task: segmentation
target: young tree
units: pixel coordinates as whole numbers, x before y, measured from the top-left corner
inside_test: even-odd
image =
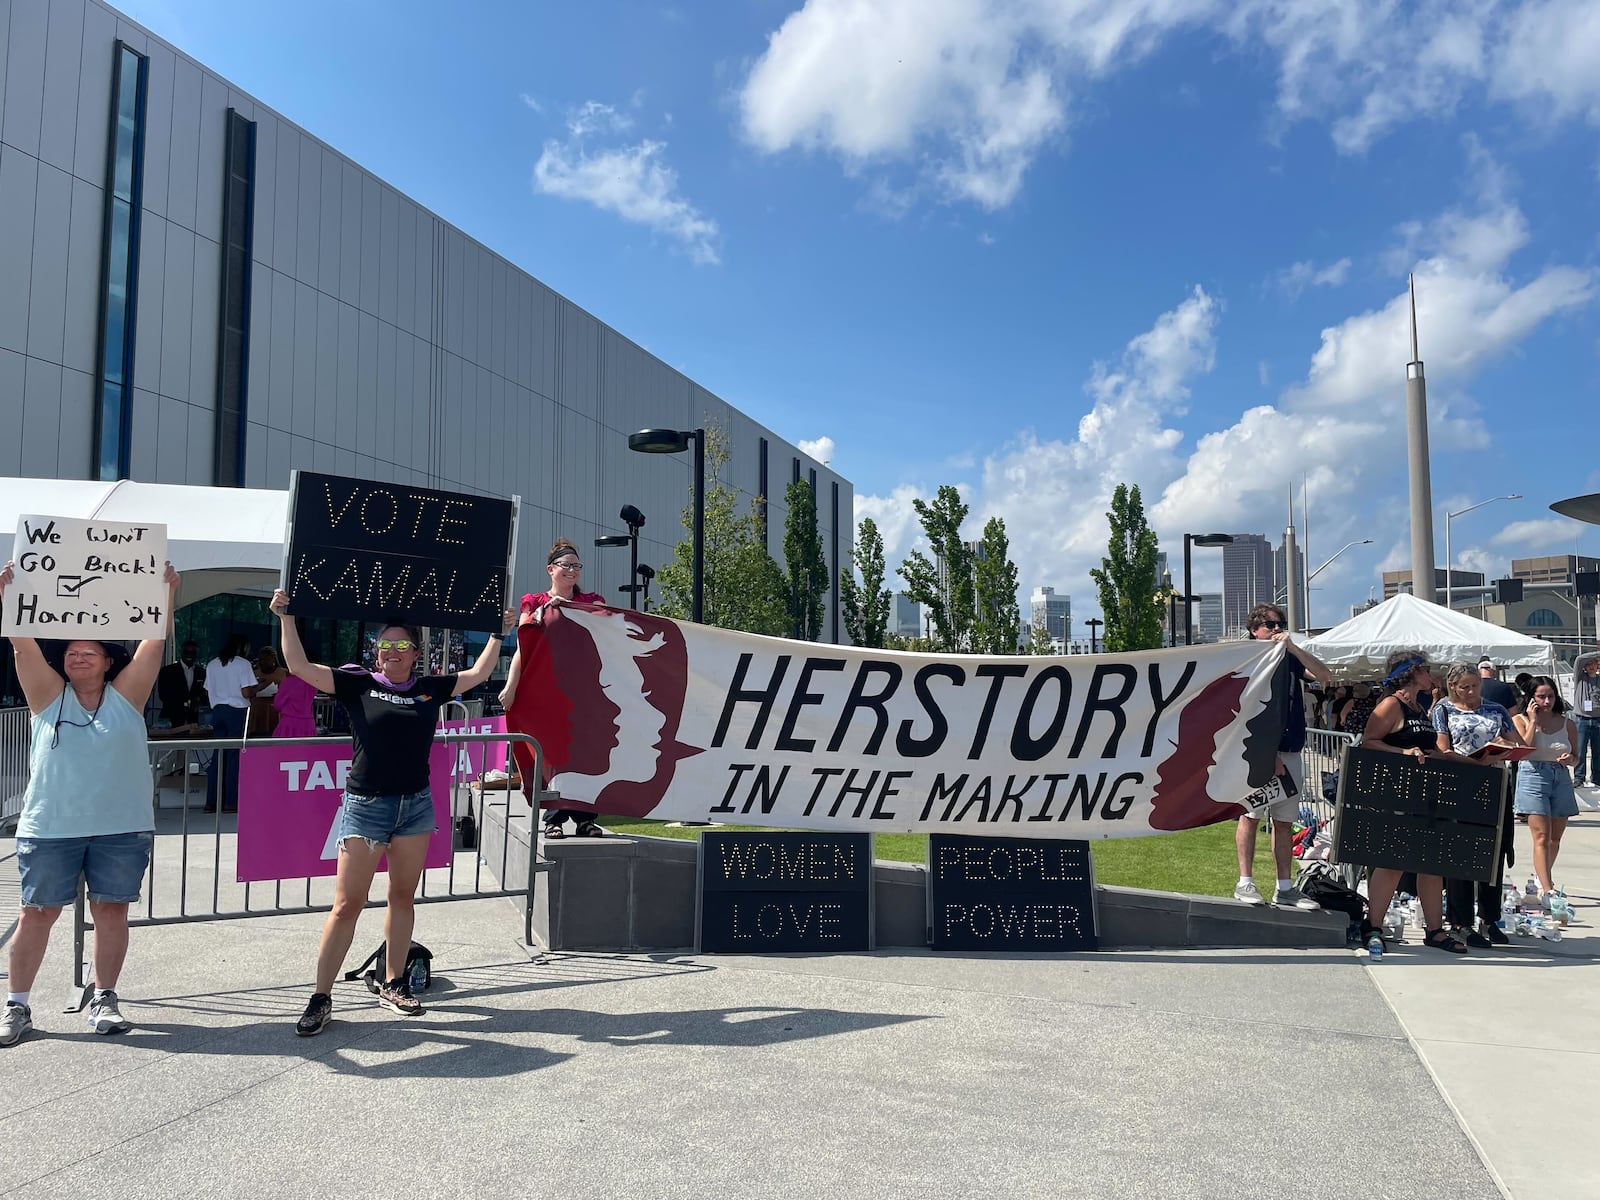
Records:
[[[893,597],[891,591],[883,587],[886,565],[882,538],[874,521],[865,517],[860,523],[851,563],[841,568],[839,585],[841,612],[847,633],[856,645],[872,648],[884,648]],[[858,570],[862,581],[857,584],[855,575]]]
[[[815,492],[807,481],[794,481],[786,490],[787,511],[783,547],[787,569],[786,586],[791,638],[816,642],[821,637],[823,620],[823,598],[830,585],[825,555],[818,530]]]
[[[704,528],[704,619],[708,625],[776,636],[787,636],[790,631],[786,580],[761,538],[758,518],[735,489],[722,480],[730,453],[725,429],[712,425],[706,431],[706,488]],[[662,567],[657,576],[660,599],[658,610],[662,615],[687,620],[692,610],[693,572],[693,509],[692,502],[683,509],[682,522],[688,534],[675,548],[672,562]]]
[[[1052,656],[1056,654],[1054,642],[1049,632],[1047,623],[1042,619],[1032,624],[1030,628],[1030,638],[1027,650],[1028,654],[1034,656]]]
[[[978,653],[1012,655],[1018,652],[1021,623],[1017,597],[1018,577],[1016,565],[1009,559],[1009,544],[1003,519],[995,516],[986,523],[973,566],[976,615],[972,648]]]
[[[1118,484],[1113,494],[1111,511],[1107,514],[1110,528],[1108,552],[1100,567],[1089,572],[1097,586],[1105,623],[1102,643],[1108,652],[1154,649],[1161,645],[1161,614],[1156,597],[1155,566],[1158,549],[1157,537],[1147,522],[1138,485]]]
[[[931,503],[918,499],[912,501],[936,561],[931,561],[918,550],[912,550],[898,572],[907,584],[907,595],[928,608],[933,624],[932,644],[942,652],[966,652],[971,650],[975,611],[972,552],[961,538],[961,527],[969,512],[956,487],[943,485]]]

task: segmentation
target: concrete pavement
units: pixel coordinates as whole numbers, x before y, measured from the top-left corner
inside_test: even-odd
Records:
[[[1474,1198],[1600,1196],[1580,1131],[1600,1037],[1586,1026],[1600,915],[1600,819],[1575,821],[1558,870],[1585,921],[1565,941],[1450,959],[1409,943],[1371,967],[1347,951],[1122,951],[1063,957],[946,956],[917,951],[827,957],[557,956],[534,964],[519,944],[520,920],[506,900],[466,901],[420,909],[418,936],[434,950],[441,979],[424,1016],[405,1021],[378,1010],[359,984],[339,984],[335,1021],[319,1039],[296,1039],[289,1028],[307,996],[318,917],[282,917],[137,930],[122,989],[133,1034],[101,1039],[59,1008],[70,974],[69,937],[56,938],[34,998],[38,1034],[0,1054],[7,1109],[0,1196],[62,1197],[90,1190],[117,1197],[278,1193],[588,1196],[832,1196],[1335,1197]],[[368,913],[355,945],[364,954],[379,935],[378,913]],[[0,903],[14,903],[9,862],[0,863]]]

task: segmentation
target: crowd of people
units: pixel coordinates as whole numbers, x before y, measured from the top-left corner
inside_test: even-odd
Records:
[[[388,618],[373,640],[371,666],[319,664],[305,649],[285,591],[276,591],[269,607],[279,621],[281,653],[269,647],[252,657],[249,638],[235,634],[202,668],[196,642],[184,641],[175,662],[162,666],[179,579],[167,563],[169,627],[131,653],[115,643],[84,639],[50,645],[13,635],[16,670],[32,717],[30,778],[16,835],[22,909],[11,947],[7,998],[0,1019],[0,1047],[14,1044],[32,1029],[31,990],[55,922],[83,884],[94,921],[94,990],[88,1021],[97,1034],[127,1031],[116,990],[128,943],[128,914],[148,870],[155,829],[145,711],[154,690],[168,731],[211,729],[218,737],[315,735],[313,700],[319,692],[335,697],[349,718],[353,750],[336,832],[335,896],[317,948],[314,990],[295,1028],[302,1037],[320,1033],[333,1015],[332,984],[347,954],[381,859],[387,858],[383,969],[376,986],[380,1005],[403,1017],[423,1011],[404,972],[412,946],[415,897],[436,820],[429,782],[429,752],[444,703],[488,681],[515,626],[560,622],[564,605],[605,603],[599,594],[578,590],[583,566],[574,543],[559,538],[547,554],[548,590],[524,596],[469,669],[432,673],[420,632],[402,618]],[[1266,903],[1252,876],[1256,839],[1262,813],[1271,821],[1276,905],[1315,908],[1292,877],[1292,828],[1305,784],[1302,755],[1312,724],[1360,734],[1364,746],[1419,759],[1493,755],[1507,747],[1531,747],[1542,754],[1519,764],[1513,808],[1529,824],[1538,886],[1547,900],[1558,892],[1553,873],[1578,789],[1600,793],[1600,652],[1578,660],[1570,712],[1553,678],[1529,675],[1506,686],[1489,660],[1440,668],[1416,650],[1393,653],[1378,684],[1333,688],[1330,669],[1292,639],[1280,609],[1261,604],[1248,617],[1251,637],[1284,644],[1275,690],[1287,706],[1272,785],[1236,826],[1239,901]],[[1497,924],[1500,881],[1453,880],[1422,874],[1411,883],[1425,918],[1424,946],[1456,955],[1507,941]],[[237,749],[215,754],[208,777],[207,810],[237,807]],[[1366,930],[1375,932],[1403,878],[1400,870],[1373,870],[1368,882]],[[604,834],[590,813],[556,810],[546,814],[545,836],[562,837],[571,818],[578,837]],[[519,654],[513,654],[500,702],[509,710],[524,678]],[[14,579],[10,562],[0,572],[0,599]]]

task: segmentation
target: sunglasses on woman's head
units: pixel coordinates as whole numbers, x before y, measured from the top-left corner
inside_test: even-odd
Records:
[[[400,640],[379,640],[374,643],[376,648],[381,651],[387,651],[391,650],[405,652],[415,648],[415,644],[409,640],[402,639]]]

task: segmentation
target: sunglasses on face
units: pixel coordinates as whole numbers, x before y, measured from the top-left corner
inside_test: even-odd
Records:
[[[1262,621],[1258,627],[1276,630],[1281,630],[1285,628],[1285,623],[1281,621]]]
[[[403,639],[399,640],[379,640],[374,643],[377,650],[384,651],[391,651],[406,652],[415,648],[415,643],[409,640]]]

